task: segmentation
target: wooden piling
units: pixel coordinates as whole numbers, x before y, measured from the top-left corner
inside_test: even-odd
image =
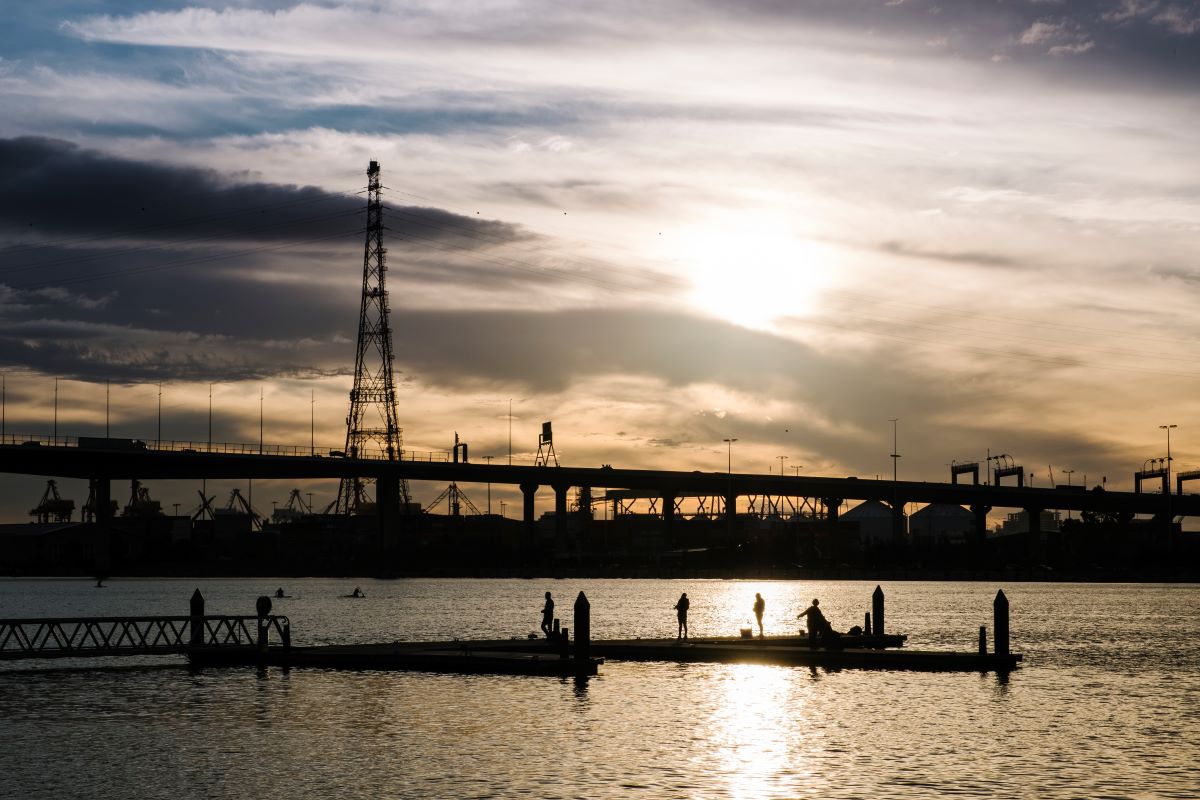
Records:
[[[872,631],[871,625],[872,625],[870,612],[864,612],[864,618],[863,631],[864,635],[871,635]]]
[[[994,646],[996,655],[1008,655],[1010,651],[1009,634],[1009,603],[1003,591],[998,589],[993,605],[994,615]]]
[[[197,587],[191,597],[189,610],[190,620],[190,646],[199,647],[204,645],[204,630],[205,600]]]
[[[580,591],[574,603],[574,619],[575,639],[574,656],[577,672],[586,674],[590,668],[590,603],[583,591]]]
[[[872,633],[875,635],[884,635],[885,629],[884,592],[878,584],[872,595],[873,617],[873,626]]]
[[[987,641],[986,626],[980,626],[979,630],[978,651],[980,655],[987,655]]]

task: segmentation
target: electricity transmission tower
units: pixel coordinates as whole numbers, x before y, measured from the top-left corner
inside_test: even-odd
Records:
[[[352,458],[382,458],[399,461],[402,451],[402,432],[398,424],[388,294],[385,283],[386,272],[382,214],[380,168],[378,161],[371,161],[367,170],[368,184],[367,221],[364,254],[362,290],[353,386],[350,396],[345,453]],[[357,478],[342,478],[334,505],[335,513],[348,515],[363,512],[371,502],[366,491],[367,479]],[[400,481],[400,503],[411,502],[407,481]]]

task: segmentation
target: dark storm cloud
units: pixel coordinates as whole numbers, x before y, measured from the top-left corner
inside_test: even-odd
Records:
[[[364,200],[361,195],[328,193],[312,187],[232,182],[214,172],[113,158],[62,141],[28,137],[0,141],[0,236],[7,239],[0,251],[0,363],[84,379],[149,380],[237,378],[345,372],[353,341],[361,282]],[[452,214],[441,209],[397,206],[384,212],[391,237],[412,236],[405,249],[424,258],[427,276],[458,269],[457,260],[527,239],[516,226]],[[510,274],[493,278],[493,284],[516,288],[535,277]],[[474,275],[475,286],[488,287],[486,271]]]
[[[34,137],[0,140],[0,229],[41,240],[95,236],[110,240],[132,239],[165,242],[179,245],[217,241],[277,241],[310,240],[353,234],[365,224],[365,203],[360,193],[330,193],[317,188],[278,184],[236,182],[213,171],[122,159],[87,150],[66,141]],[[427,238],[482,247],[514,240],[520,235],[515,227],[504,223],[459,216],[439,209],[396,207],[392,209],[402,221],[390,222],[391,227],[411,227]]]

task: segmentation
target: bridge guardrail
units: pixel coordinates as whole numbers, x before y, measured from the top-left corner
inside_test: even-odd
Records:
[[[0,660],[185,653],[192,647],[252,646],[258,644],[258,616],[150,616],[146,617],[100,617],[78,618],[0,619]],[[278,640],[286,646],[290,645],[290,622],[286,616],[268,615],[262,618],[269,632],[273,627]]]
[[[42,434],[4,434],[0,439],[0,445],[12,445],[36,447],[61,447],[87,449],[100,448],[105,441],[111,449],[138,451],[183,453],[190,452],[229,455],[259,455],[297,457],[347,458],[343,451],[334,448],[293,445],[217,442],[200,442],[180,440],[150,440],[46,435]],[[451,459],[449,451],[429,451],[401,449],[399,461],[447,462]],[[380,461],[388,459],[383,452],[365,452],[356,457],[361,460]]]

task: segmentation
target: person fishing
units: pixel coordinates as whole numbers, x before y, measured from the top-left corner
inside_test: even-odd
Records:
[[[686,592],[683,592],[674,607],[677,612],[678,628],[677,639],[683,639],[688,638],[688,629],[687,616],[690,603]]]
[[[551,634],[554,611],[554,603],[551,594],[548,590],[545,594],[545,603],[542,611],[543,619],[542,617],[541,629],[548,639],[551,638]]]
[[[756,599],[753,606],[753,609],[759,630],[759,638],[763,638],[764,634],[763,627],[763,616],[765,608],[765,602],[760,593],[756,593]]]
[[[806,618],[806,621],[810,644],[815,643],[819,635],[823,638],[827,637],[830,626],[819,606],[819,599],[814,598],[810,606],[798,615],[796,619]]]

